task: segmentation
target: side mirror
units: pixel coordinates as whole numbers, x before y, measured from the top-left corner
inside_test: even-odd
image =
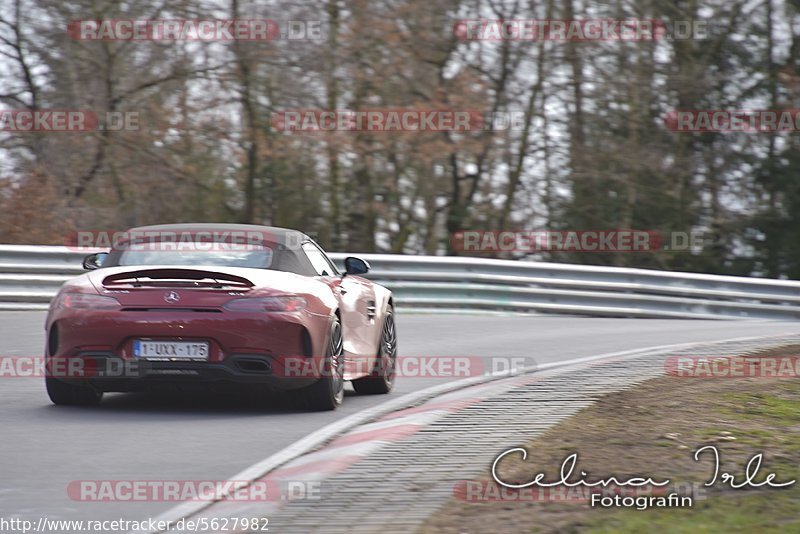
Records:
[[[345,270],[345,274],[352,275],[360,275],[365,274],[369,271],[370,267],[368,263],[364,260],[360,258],[356,257],[347,257],[344,261]]]
[[[86,256],[83,261],[83,268],[87,270],[95,270],[101,268],[104,261],[109,254],[106,252],[100,252],[102,253],[97,253]]]

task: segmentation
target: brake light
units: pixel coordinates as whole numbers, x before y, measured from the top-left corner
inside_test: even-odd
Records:
[[[71,309],[86,309],[105,310],[118,309],[120,305],[119,301],[112,297],[98,295],[79,293],[66,293],[60,297],[59,305]]]
[[[302,310],[307,306],[307,302],[303,297],[295,296],[282,296],[278,297],[270,297],[250,298],[234,299],[223,306],[227,311],[243,312],[293,312]]]

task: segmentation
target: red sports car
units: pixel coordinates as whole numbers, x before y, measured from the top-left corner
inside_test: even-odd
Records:
[[[343,274],[313,240],[299,231],[271,227],[220,224],[216,225],[166,225],[135,228],[118,237],[109,251],[88,256],[83,265],[89,272],[65,283],[51,303],[47,319],[46,388],[54,404],[88,405],[100,402],[104,392],[121,392],[163,388],[240,389],[250,387],[269,392],[290,392],[308,409],[333,410],[343,401],[345,380],[351,380],[356,393],[388,393],[394,384],[397,340],[391,291],[360,276],[370,269],[366,261],[348,256]]]

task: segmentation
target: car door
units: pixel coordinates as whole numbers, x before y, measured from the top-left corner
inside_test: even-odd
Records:
[[[302,244],[302,248],[318,275],[331,287],[339,302],[344,339],[345,360],[345,374],[353,376],[362,375],[371,371],[377,347],[375,335],[375,297],[372,285],[369,281],[357,276],[341,276],[333,263],[316,243],[309,241]]]

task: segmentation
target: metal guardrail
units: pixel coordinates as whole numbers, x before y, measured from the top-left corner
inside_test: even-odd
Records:
[[[651,270],[453,257],[384,255],[362,255],[373,267],[368,277],[393,289],[397,306],[402,309],[471,312],[555,313],[616,317],[731,319],[752,318],[786,320],[800,319],[800,282],[658,271]],[[86,253],[64,247],[0,245],[0,309],[13,310],[46,309],[49,301],[64,281],[83,272],[82,259]],[[330,254],[334,261],[341,264],[346,254]]]

